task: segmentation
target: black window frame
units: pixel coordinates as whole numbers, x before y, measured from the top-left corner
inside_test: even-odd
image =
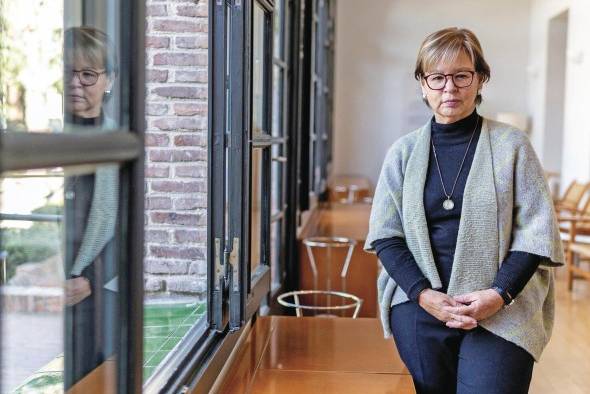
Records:
[[[143,388],[142,376],[143,362],[143,335],[138,333],[143,333],[143,244],[144,222],[144,170],[145,88],[145,50],[144,46],[145,30],[145,1],[131,0],[117,3],[120,20],[120,72],[121,100],[119,108],[122,124],[128,125],[128,129],[93,134],[71,127],[71,133],[24,132],[6,129],[0,135],[0,173],[33,169],[93,164],[120,163],[120,180],[129,186],[122,189],[121,202],[126,217],[119,218],[123,228],[121,232],[119,258],[127,264],[119,264],[119,282],[128,285],[119,287],[119,339],[117,365],[117,390],[121,393],[141,393]],[[66,341],[64,355],[69,352]]]

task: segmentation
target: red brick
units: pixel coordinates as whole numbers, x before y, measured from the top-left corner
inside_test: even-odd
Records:
[[[181,181],[163,180],[155,180],[151,182],[151,188],[153,191],[166,192],[178,192],[185,193],[204,192],[206,189],[206,185],[204,181],[189,181],[185,182]]]
[[[145,231],[145,241],[148,242],[163,243],[167,243],[169,240],[169,235],[168,231],[162,230],[149,230]]]
[[[208,83],[208,75],[206,71],[190,70],[191,71],[179,70],[175,71],[175,82],[191,82]]]
[[[207,178],[207,165],[205,164],[196,163],[186,166],[179,165],[175,167],[174,173],[175,177],[203,178]]]
[[[154,210],[155,209],[172,209],[172,201],[170,197],[148,197],[146,200],[146,209]]]
[[[145,177],[148,178],[167,178],[170,176],[170,172],[168,167],[147,166],[145,169]]]
[[[196,230],[174,230],[174,238],[176,242],[181,243],[205,243],[207,239],[207,231],[204,229]]]
[[[205,214],[194,213],[190,213],[162,212],[151,212],[150,215],[152,222],[159,224],[181,225],[186,226],[197,226],[206,225],[207,219]]]
[[[156,260],[146,260],[144,265],[146,273],[155,274],[184,274],[188,273],[189,261],[178,261]],[[159,251],[160,253],[164,253],[166,251]]]
[[[184,66],[207,66],[208,62],[207,55],[202,53],[174,53],[165,52],[161,53],[154,54],[153,63],[155,65],[161,65]]]
[[[188,5],[179,5],[176,11],[177,15],[181,16],[194,17],[207,17],[208,13],[207,4],[202,4]]]
[[[176,198],[174,201],[174,209],[179,210],[192,210],[200,208],[207,208],[207,201],[206,196],[199,198]]]
[[[170,140],[168,136],[164,134],[147,133],[145,136],[145,145],[147,146],[151,146],[164,147],[168,145]]]
[[[153,93],[162,97],[173,98],[185,98],[189,99],[200,98],[207,98],[207,89],[203,88],[194,87],[178,86],[169,86],[165,87],[158,87],[152,90]]]
[[[201,161],[205,161],[207,158],[207,151],[203,149],[199,150],[174,150],[172,153],[172,160],[176,162]]]
[[[168,110],[168,105],[166,104],[160,104],[148,103],[146,107],[146,114],[150,116],[158,116],[166,114]]]
[[[161,20],[154,20],[153,25],[153,30],[161,32],[175,32],[182,33],[197,32],[201,32],[205,33],[208,32],[208,25],[206,21],[197,20],[193,21],[172,19],[165,19]]]
[[[146,71],[146,78],[148,82],[166,82],[168,78],[168,71],[166,70],[161,70],[149,69],[147,70]]]
[[[183,135],[178,135],[174,137],[174,145],[179,146],[191,146],[206,147],[207,143],[207,138],[203,135],[195,134]]]
[[[176,115],[185,116],[202,115],[207,114],[207,105],[199,103],[181,103],[179,104],[174,104],[173,108]]]
[[[156,5],[148,5],[146,8],[146,15],[149,16],[167,16],[166,5],[163,5],[160,4]]]
[[[158,149],[160,150],[149,150],[148,157],[149,155],[149,160],[153,162],[168,162],[172,161],[172,150]]]
[[[161,118],[154,121],[153,126],[161,130],[171,131],[190,130],[202,130],[207,128],[206,119],[204,123],[203,118],[193,117],[172,117],[170,118]]]
[[[177,37],[175,38],[176,46],[177,48],[188,49],[193,49],[197,48],[197,38],[194,36],[190,36],[186,37]]]
[[[146,48],[155,48],[159,49],[164,48],[169,48],[170,44],[170,38],[166,37],[147,36],[146,39],[145,44]]]
[[[205,258],[203,251],[200,248],[194,247],[162,246],[153,245],[149,248],[152,255],[156,257],[167,258],[190,259],[190,260],[203,259]],[[184,272],[188,272],[188,264],[187,264]]]

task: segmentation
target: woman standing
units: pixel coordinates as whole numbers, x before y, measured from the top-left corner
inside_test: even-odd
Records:
[[[399,354],[411,373],[418,393],[527,393],[534,362],[538,360],[551,335],[554,316],[554,296],[553,267],[563,264],[563,252],[550,194],[539,162],[525,133],[510,126],[484,118],[477,114],[476,106],[482,101],[481,90],[491,75],[478,39],[468,29],[448,28],[429,35],[420,47],[414,75],[420,83],[424,100],[433,112],[433,117],[425,126],[397,140],[387,153],[376,189],[365,250],[377,253],[384,267],[378,281],[381,316],[386,337],[393,334]]]
[[[116,241],[119,194],[119,164],[102,164],[95,167],[92,173],[65,177],[65,221],[67,278],[65,284],[65,301],[68,306],[67,313],[68,352],[65,357],[66,367],[65,383],[67,388],[71,386],[107,359],[113,356],[117,341],[113,336],[117,314],[117,264],[119,252]],[[94,27],[83,26],[68,28],[64,34],[64,94],[66,132],[93,133],[117,130],[117,123],[104,112],[104,104],[109,99],[116,74],[117,58],[114,47],[105,33]]]

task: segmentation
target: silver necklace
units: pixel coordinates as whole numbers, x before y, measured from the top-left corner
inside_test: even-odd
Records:
[[[470,147],[472,141],[479,123],[479,116],[477,121],[463,158],[457,175],[453,184],[453,186],[450,194],[447,193],[443,180],[442,175],[437,156],[436,149],[431,138],[431,142],[435,159],[441,183],[443,190],[444,195],[445,193],[446,199],[442,205],[445,210],[452,210],[454,207],[454,203],[451,197],[452,197],[456,184],[463,167],[463,165]]]

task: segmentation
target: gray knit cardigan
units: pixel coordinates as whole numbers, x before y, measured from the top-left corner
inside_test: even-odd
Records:
[[[540,265],[513,304],[479,323],[485,329],[523,348],[538,360],[551,335],[554,319],[554,288],[553,267],[563,265],[564,256],[554,209],[542,167],[525,133],[506,124],[484,119],[474,158],[465,186],[461,216],[451,276],[447,294],[452,296],[489,288],[492,284],[500,265],[510,250],[523,251],[542,256]],[[423,195],[429,159],[431,126],[430,121],[421,128],[402,137],[393,144],[386,155],[375,192],[365,250],[374,253],[372,241],[396,236],[404,238],[419,267],[435,289],[442,287],[432,253],[423,202]],[[408,297],[383,269],[377,281],[381,318],[385,337],[390,337],[389,315],[393,305],[408,301]]]

